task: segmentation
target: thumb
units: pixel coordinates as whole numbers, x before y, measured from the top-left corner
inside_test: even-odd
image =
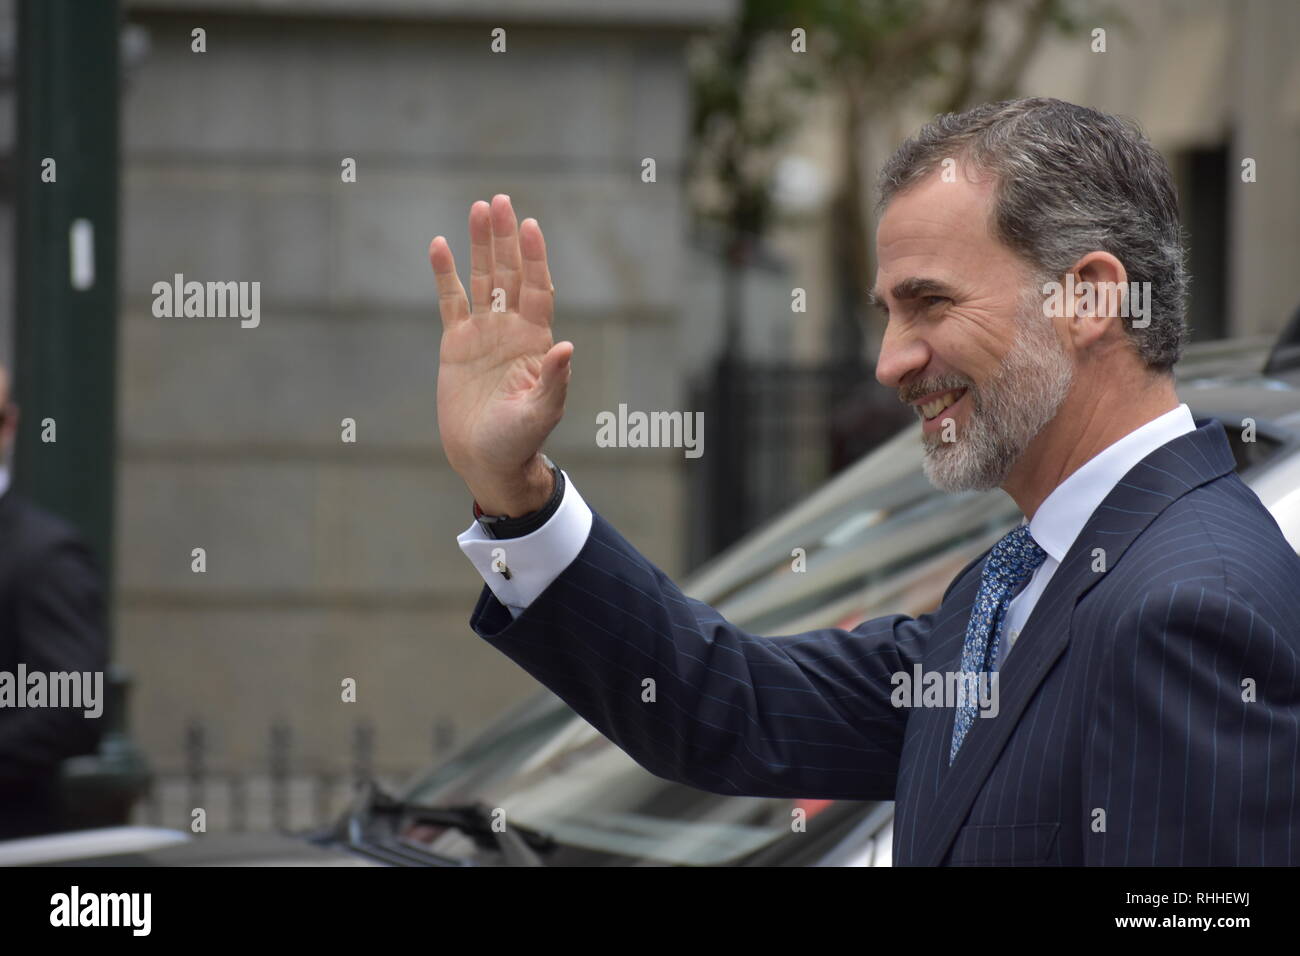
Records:
[[[553,401],[557,398],[562,402],[566,391],[571,371],[571,358],[575,348],[571,342],[564,341],[554,345],[543,358],[540,374],[539,397]]]

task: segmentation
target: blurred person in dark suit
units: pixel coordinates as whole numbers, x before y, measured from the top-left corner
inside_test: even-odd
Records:
[[[26,688],[14,685],[20,673],[98,673],[101,691],[107,658],[104,598],[100,574],[89,549],[69,524],[10,490],[12,456],[18,424],[18,407],[10,401],[8,371],[0,365],[0,678],[21,696]],[[101,719],[86,716],[86,708],[73,706],[20,707],[7,697],[0,697],[0,840],[57,831],[60,817],[59,776],[63,759],[95,750],[101,735]]]

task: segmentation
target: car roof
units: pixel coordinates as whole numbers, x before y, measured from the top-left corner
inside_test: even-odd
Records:
[[[1177,387],[1180,396],[1196,416],[1213,415],[1232,421],[1249,418],[1261,424],[1268,423],[1275,437],[1287,442],[1300,440],[1300,368],[1267,375],[1261,371],[1268,354],[1266,343],[1258,338],[1235,342],[1214,342],[1188,346],[1184,360],[1176,368]]]

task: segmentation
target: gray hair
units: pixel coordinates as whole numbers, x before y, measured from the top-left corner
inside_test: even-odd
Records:
[[[994,234],[1029,263],[1034,273],[1060,280],[1083,255],[1094,250],[1108,251],[1124,264],[1130,282],[1150,282],[1151,310],[1148,326],[1134,330],[1130,316],[1122,321],[1139,355],[1150,368],[1168,372],[1180,357],[1185,338],[1185,298],[1188,284],[1176,194],[1169,167],[1135,122],[1052,98],[1025,98],[978,106],[963,112],[940,115],[903,143],[883,167],[878,182],[878,212],[897,194],[933,172],[946,158],[962,157],[976,169],[995,176]]]

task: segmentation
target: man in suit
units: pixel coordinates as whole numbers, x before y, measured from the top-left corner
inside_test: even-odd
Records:
[[[1238,478],[1221,424],[1194,420],[1175,392],[1172,370],[1183,345],[1185,277],[1176,198],[1167,164],[1133,124],[1053,99],[1023,99],[939,117],[901,146],[882,172],[874,296],[888,316],[876,376],[918,413],[927,476],[944,491],[1003,488],[1026,520],[957,576],[932,614],[880,617],[855,627],[768,638],[744,632],[685,594],[584,503],[572,481],[540,452],[562,414],[573,344],[552,342],[553,291],[537,221],[517,225],[508,196],[471,207],[471,294],[465,295],[444,238],[429,247],[444,325],[437,392],[444,451],[473,494],[476,520],[458,541],[486,581],[470,622],[479,635],[528,670],[651,772],[713,792],[767,796],[896,800],[894,855],[896,864],[1300,864],[1300,593],[1300,563],[1264,506]],[[935,693],[898,693],[914,677]],[[503,290],[505,311],[492,311],[493,290]]]
[[[8,374],[0,365],[0,671],[15,683],[19,675],[66,673],[99,674],[98,694],[102,695],[107,648],[102,587],[94,558],[70,525],[10,491],[10,466],[20,411],[9,398]],[[60,826],[59,766],[65,758],[93,751],[101,736],[101,720],[86,713],[104,707],[102,698],[92,707],[0,705],[0,840],[51,832]],[[28,689],[15,684],[10,685],[19,695]]]

